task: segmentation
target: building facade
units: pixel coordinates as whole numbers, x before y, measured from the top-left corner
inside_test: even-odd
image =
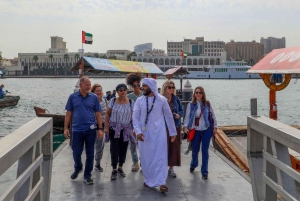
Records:
[[[66,42],[64,42],[62,37],[56,36],[52,36],[50,37],[51,39],[51,49],[50,47],[48,51],[45,52],[48,53],[67,53],[68,51],[68,49],[66,47]]]
[[[144,51],[142,55],[147,56],[165,56],[165,51],[161,49],[155,49],[151,50],[148,50]]]
[[[254,41],[248,42],[236,42],[233,40],[231,40],[231,41],[225,44],[225,50],[227,53],[227,60],[233,60],[231,59],[237,60],[235,59],[249,61],[252,59],[256,64],[258,62],[260,58],[264,55],[264,45],[253,40]]]
[[[163,71],[165,71],[178,65],[182,65],[186,66],[190,70],[200,69],[199,70],[210,65],[212,66],[217,65],[221,65],[226,59],[226,52],[222,52],[221,51],[220,56],[204,56],[206,55],[198,56],[189,56],[183,60],[180,53],[180,56],[135,56],[131,57],[132,62],[133,61],[144,62],[153,63],[157,65]]]
[[[137,54],[141,54],[145,51],[152,50],[152,43],[143,43],[145,44],[141,44],[134,46],[134,52]]]
[[[201,55],[206,56],[221,56],[221,52],[223,52],[225,43],[222,41],[204,41],[204,37],[197,37],[194,39],[184,39],[184,41],[180,42],[167,42],[167,54],[170,56],[181,56],[181,51],[187,52],[192,56],[197,56]]]
[[[127,56],[132,52],[128,50],[107,50],[107,58],[114,57],[115,57],[120,60],[127,60]]]
[[[260,43],[264,45],[264,54],[268,54],[270,52],[274,49],[285,48],[286,46],[286,41],[285,37],[279,38],[271,37],[265,38],[261,37],[260,42]]]

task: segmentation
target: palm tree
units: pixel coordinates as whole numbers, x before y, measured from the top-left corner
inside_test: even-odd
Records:
[[[38,57],[39,56],[35,55],[34,54],[33,59],[35,62],[35,70],[36,68],[36,63],[38,59]]]
[[[137,56],[135,52],[134,51],[132,52],[127,56],[127,60],[129,60],[130,61],[132,56]]]
[[[49,58],[51,62],[51,68],[52,66],[53,55],[51,54],[50,53]]]
[[[2,56],[0,54],[0,65],[1,67]]]
[[[69,55],[67,54],[64,55],[64,60],[66,61],[66,65],[67,67],[67,62],[69,58]]]
[[[80,57],[80,55],[78,54],[75,55],[75,60],[78,61]]]
[[[95,53],[94,56],[95,58],[99,58],[99,54],[97,53]]]
[[[107,56],[106,55],[103,55],[99,56],[99,58],[107,59]]]

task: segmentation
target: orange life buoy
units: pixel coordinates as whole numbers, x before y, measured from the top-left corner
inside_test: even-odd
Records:
[[[260,76],[263,80],[266,86],[270,89],[274,91],[278,91],[282,90],[287,87],[290,82],[291,78],[291,75],[289,74],[285,74],[285,76],[284,80],[281,84],[277,85],[275,84],[277,83],[271,83],[271,79],[270,79],[272,74],[260,74]]]

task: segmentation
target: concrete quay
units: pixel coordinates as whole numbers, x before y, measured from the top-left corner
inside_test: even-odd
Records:
[[[232,163],[211,148],[210,149],[209,174],[208,180],[201,179],[200,167],[198,167],[194,173],[189,173],[189,166],[191,158],[191,151],[188,156],[183,154],[187,148],[188,145],[185,140],[182,144],[182,166],[174,168],[178,178],[172,178],[168,177],[167,181],[167,185],[169,189],[169,193],[160,193],[158,189],[154,188],[148,188],[143,186],[143,175],[141,171],[131,172],[131,167],[132,163],[130,150],[128,150],[126,162],[123,167],[124,171],[127,175],[124,179],[120,177],[115,181],[110,181],[111,172],[109,144],[105,144],[105,149],[101,165],[104,169],[103,173],[92,171],[92,177],[94,181],[94,185],[87,185],[83,183],[83,174],[82,172],[76,180],[71,180],[70,176],[73,172],[73,163],[71,147],[67,144],[53,160],[53,164],[50,195],[50,200],[56,201],[59,200],[69,201],[80,200],[122,201],[133,200],[151,201],[155,200],[174,201],[218,201],[235,200],[252,201],[253,197],[251,185],[248,178],[244,177],[245,175],[237,170]],[[85,160],[85,154],[83,153],[83,163]],[[199,161],[201,161],[201,154],[199,154]]]

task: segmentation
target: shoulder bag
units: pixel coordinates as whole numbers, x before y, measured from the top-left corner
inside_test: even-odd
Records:
[[[194,128],[190,130],[189,131],[187,138],[187,142],[189,142],[193,140],[195,135],[195,128]],[[199,125],[199,121],[200,121],[202,115],[205,108],[205,106],[203,106],[198,120],[197,123],[195,121],[195,125]]]

